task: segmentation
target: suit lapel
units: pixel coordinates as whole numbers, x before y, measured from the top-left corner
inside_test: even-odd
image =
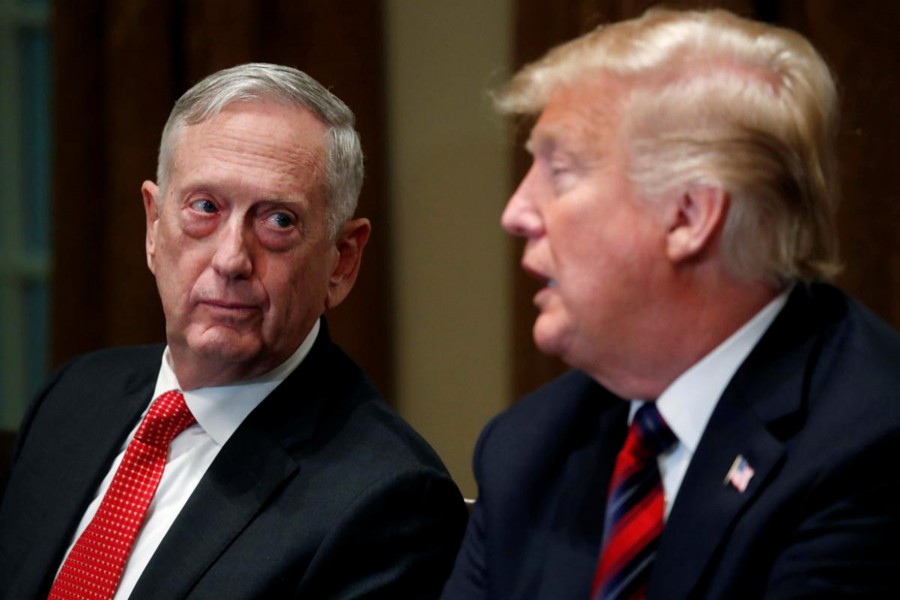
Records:
[[[292,449],[307,442],[314,434],[322,411],[327,404],[327,385],[332,345],[324,325],[310,354],[298,368],[249,415],[223,447],[167,533],[142,574],[132,594],[133,599],[185,598],[203,575],[254,518],[286,479],[297,476],[301,468],[290,453]]]
[[[733,420],[724,415],[711,420],[683,481],[668,521],[661,542],[648,596],[662,598],[683,598],[689,595],[737,517],[765,486],[769,477],[779,464],[783,455],[783,445],[767,431],[765,424],[744,413]],[[743,456],[754,470],[754,474],[743,494],[725,482],[730,467],[738,455]]]
[[[783,441],[776,434],[779,424],[802,416],[805,374],[810,359],[815,355],[817,342],[809,313],[807,291],[798,285],[785,308],[729,384],[718,403],[700,441],[681,486],[664,532],[649,588],[648,597],[665,598],[685,598],[692,593],[737,519],[771,481],[784,457]],[[755,473],[742,493],[725,480],[731,466],[739,455],[744,457]]]
[[[122,379],[111,378],[101,382],[85,382],[85,390],[92,395],[88,400],[82,401],[66,398],[66,402],[80,407],[78,413],[66,409],[62,414],[66,423],[51,429],[60,432],[51,447],[63,449],[52,460],[52,472],[40,474],[44,479],[57,482],[58,487],[53,496],[54,500],[39,529],[33,532],[33,540],[29,556],[22,564],[43,566],[38,572],[23,570],[10,590],[22,590],[21,598],[47,593],[80,520],[128,434],[149,402],[153,383],[152,377],[143,373],[132,372],[122,375]]]
[[[198,580],[254,517],[273,492],[281,485],[282,481],[296,473],[298,466],[274,437],[255,419],[248,419],[226,444],[180,513],[145,569],[132,594],[131,598],[184,598]]]
[[[560,598],[587,598],[602,543],[606,498],[616,456],[623,443],[627,429],[628,403],[604,391],[605,397],[592,397],[584,400],[592,405],[591,414],[584,411],[577,416],[573,431],[581,431],[574,436],[591,440],[582,449],[572,454],[563,466],[558,482],[550,485],[561,492],[554,496],[555,506],[551,508],[552,520],[545,536],[533,541],[533,555],[541,561],[531,570],[540,574],[537,595],[532,584],[523,584],[519,593],[523,597]]]

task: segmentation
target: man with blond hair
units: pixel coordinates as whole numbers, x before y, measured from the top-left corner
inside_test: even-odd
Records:
[[[836,594],[897,595],[900,558],[895,541],[900,530],[900,474],[900,336],[854,300],[824,282],[838,270],[835,227],[837,188],[834,155],[837,102],[834,81],[816,50],[799,34],[720,12],[653,11],[635,20],[605,26],[557,48],[520,71],[496,99],[502,113],[538,116],[527,144],[534,162],[502,214],[503,229],[526,240],[521,266],[544,285],[533,299],[539,310],[532,334],[538,347],[576,369],[525,398],[487,425],[474,456],[480,495],[444,598],[658,598],[829,597]]]

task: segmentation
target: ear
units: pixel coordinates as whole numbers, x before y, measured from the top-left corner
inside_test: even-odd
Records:
[[[160,214],[159,213],[160,206],[159,189],[154,182],[147,180],[142,184],[141,189],[146,218],[146,238],[145,243],[146,247],[147,263],[151,272],[155,274],[155,269],[154,262],[156,246],[156,237]]]
[[[358,274],[364,248],[369,238],[371,231],[371,226],[368,219],[357,219],[345,223],[336,243],[338,255],[330,276],[326,301],[326,309],[334,308],[346,298],[355,283]]]
[[[667,223],[666,246],[668,258],[674,263],[693,259],[710,247],[714,239],[723,226],[727,214],[729,199],[727,194],[722,188],[714,186],[700,186],[690,188],[671,201],[667,213]]]

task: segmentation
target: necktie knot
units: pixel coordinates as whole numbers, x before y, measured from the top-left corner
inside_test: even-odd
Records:
[[[182,393],[176,390],[172,390],[162,394],[153,401],[148,412],[135,435],[135,438],[151,446],[167,448],[173,439],[186,428],[197,422],[187,406]]]
[[[654,402],[648,402],[639,408],[635,414],[629,431],[627,443],[631,452],[636,456],[646,459],[653,458],[668,451],[677,442],[677,438],[659,412]]]

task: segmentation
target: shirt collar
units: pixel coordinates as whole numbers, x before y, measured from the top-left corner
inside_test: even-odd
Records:
[[[790,288],[772,300],[751,319],[717,347],[680,375],[656,400],[659,411],[678,439],[690,453],[694,452],[710,417],[720,397],[738,369],[775,319],[787,301],[790,292]],[[629,421],[636,411],[644,402],[632,402]]]
[[[294,371],[309,353],[318,335],[321,321],[317,320],[312,329],[304,341],[288,359],[267,373],[253,379],[229,385],[200,388],[188,391],[183,391],[171,366],[171,351],[166,347],[153,396],[155,398],[167,391],[174,389],[181,390],[184,395],[186,404],[202,429],[219,445],[224,445],[242,422],[290,373]]]

